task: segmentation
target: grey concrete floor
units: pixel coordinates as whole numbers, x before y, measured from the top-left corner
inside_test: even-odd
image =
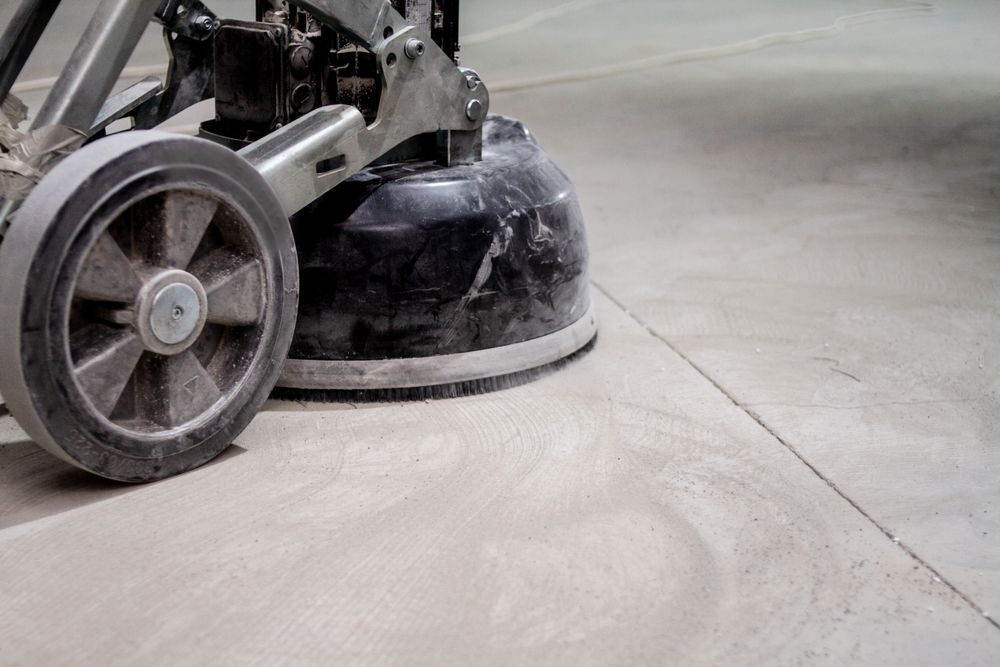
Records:
[[[838,16],[908,4],[903,2],[683,1],[633,0],[584,2],[508,34],[487,32],[563,3],[466,1],[464,62],[508,90],[494,95],[494,111],[524,118],[578,184],[590,227],[601,340],[593,353],[558,374],[521,388],[483,397],[417,404],[305,406],[272,402],[221,460],[186,476],[139,488],[94,481],[35,449],[9,417],[0,422],[0,664],[659,663],[704,664],[999,664],[1000,602],[1000,343],[1000,42],[995,36],[1000,4],[942,0],[935,15],[889,16],[821,39],[545,87],[524,87],[525,79],[742,41],[769,33],[830,26]],[[53,28],[51,52],[31,63],[30,78],[50,75],[86,2],[80,2]],[[156,40],[151,34],[133,62],[155,62]]]

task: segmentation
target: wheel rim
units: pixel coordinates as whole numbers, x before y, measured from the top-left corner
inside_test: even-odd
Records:
[[[147,439],[193,428],[218,412],[218,406],[235,393],[251,369],[262,337],[260,324],[266,311],[265,268],[257,238],[245,214],[219,193],[190,184],[145,192],[103,220],[95,219],[90,227],[97,234],[71,271],[71,304],[65,322],[65,339],[73,380],[96,417],[124,435]]]

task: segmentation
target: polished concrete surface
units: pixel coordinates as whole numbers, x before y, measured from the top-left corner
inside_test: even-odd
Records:
[[[938,3],[936,14],[868,14],[873,22],[807,35],[822,38],[752,50],[751,37],[835,25],[836,17],[888,8],[921,10],[923,3],[838,0],[833,3],[639,0],[465,2],[465,62],[499,87],[492,109],[523,118],[578,184],[590,227],[601,338],[594,352],[559,373],[525,387],[477,398],[414,404],[305,406],[273,402],[218,462],[182,477],[140,488],[94,481],[34,448],[8,416],[0,426],[0,664],[293,664],[365,663],[998,664],[1000,658],[1000,525],[1000,342],[1000,79],[999,4],[969,0]],[[651,69],[539,87],[529,79],[676,53]],[[25,78],[49,76],[87,2],[80,2],[53,29],[52,50],[33,62]],[[151,34],[133,63],[155,63],[156,37]],[[705,60],[705,48],[743,43],[723,56]]]

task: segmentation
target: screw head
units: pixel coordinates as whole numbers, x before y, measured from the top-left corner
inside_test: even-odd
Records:
[[[467,118],[471,121],[477,121],[482,118],[484,110],[483,104],[479,100],[475,99],[467,103],[466,112]]]
[[[425,51],[425,46],[424,42],[416,38],[411,38],[405,43],[404,50],[407,57],[411,59],[415,59],[423,55]]]
[[[149,327],[154,336],[163,344],[174,345],[184,342],[198,329],[200,323],[201,309],[198,295],[191,286],[179,282],[170,284],[160,289],[153,299],[152,306],[149,313]]]
[[[207,15],[203,15],[197,20],[197,24],[202,30],[207,31],[214,29],[215,22],[213,18]]]
[[[304,45],[295,48],[292,52],[290,58],[290,66],[294,74],[298,76],[304,76],[308,71],[312,62],[313,56],[313,48]]]
[[[305,113],[311,110],[314,105],[314,95],[312,86],[306,83],[302,83],[295,87],[292,91],[290,98],[292,106],[297,113]]]

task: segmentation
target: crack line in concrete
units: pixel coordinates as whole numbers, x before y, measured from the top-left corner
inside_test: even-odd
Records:
[[[480,44],[527,30],[544,22],[586,9],[611,2],[619,3],[623,0],[574,0],[557,6],[542,9],[517,20],[488,29],[478,33],[467,34],[461,41],[463,47]]]
[[[618,63],[509,81],[499,81],[488,87],[492,93],[509,92],[556,85],[589,81],[671,65],[738,56],[778,45],[799,43],[839,36],[850,28],[871,23],[938,14],[938,9],[933,3],[914,0],[901,0],[902,5],[841,16],[828,25],[800,30],[770,33],[734,43],[666,53]]]
[[[902,542],[870,514],[811,463],[771,427],[765,423],[761,416],[742,403],[699,366],[669,341],[596,281],[591,280],[592,285],[636,323],[680,358],[721,393],[735,406],[745,413],[779,443],[783,446],[839,496],[880,531],[884,535],[916,562],[930,572],[947,587],[996,629],[1000,631],[1000,623],[928,562],[920,556],[910,547]]]
[[[793,408],[827,410],[861,410],[888,407],[904,407],[924,405],[957,405],[973,403],[976,399],[937,399],[921,401],[897,401],[881,403],[875,403],[856,405],[835,405],[818,403],[806,404],[797,404],[777,402],[759,402],[743,404],[742,407],[751,409],[761,407]]]

